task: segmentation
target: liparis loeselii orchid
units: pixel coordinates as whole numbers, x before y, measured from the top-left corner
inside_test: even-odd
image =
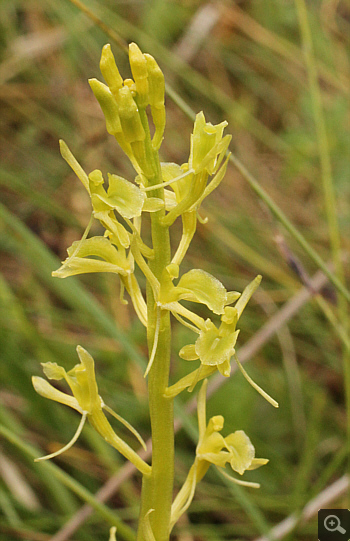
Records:
[[[134,183],[114,173],[109,173],[107,182],[98,168],[87,174],[64,142],[59,141],[62,156],[80,180],[91,200],[91,219],[82,237],[68,248],[68,256],[52,276],[62,278],[80,274],[105,272],[117,274],[120,280],[121,302],[126,303],[125,290],[129,296],[141,324],[146,327],[149,356],[145,372],[148,382],[152,440],[152,465],[148,464],[114,431],[105,414],[110,413],[128,428],[144,446],[142,438],[131,425],[107,406],[98,393],[93,358],[83,347],[77,347],[80,364],[68,371],[54,363],[43,363],[44,374],[51,380],[65,380],[73,395],[63,393],[41,377],[33,377],[34,388],[42,396],[69,406],[79,412],[82,419],[72,440],[60,450],[37,460],[53,458],[71,447],[79,437],[86,419],[103,438],[136,466],[143,476],[140,513],[137,541],[167,541],[174,524],[187,509],[193,499],[196,486],[211,465],[224,469],[227,462],[238,475],[267,463],[267,459],[255,459],[255,448],[242,429],[225,437],[220,434],[225,421],[220,414],[206,421],[206,398],[207,378],[217,371],[225,377],[230,377],[232,356],[248,382],[273,405],[278,404],[253,382],[238,360],[235,349],[239,331],[236,327],[246,305],[261,281],[258,275],[241,293],[227,290],[219,280],[205,270],[193,269],[181,274],[180,268],[196,230],[198,221],[203,224],[208,221],[200,215],[202,203],[223,180],[228,166],[230,135],[223,135],[228,122],[214,125],[206,121],[203,111],[197,114],[190,140],[189,160],[182,165],[160,162],[159,151],[163,139],[166,119],[164,99],[165,93],[164,75],[153,57],[143,53],[135,43],[129,45],[129,59],[133,79],[122,79],[109,44],[103,47],[100,65],[101,72],[107,84],[91,78],[90,86],[102,109],[108,133],[113,136],[130,161],[136,173]],[[194,460],[184,484],[173,501],[174,448],[173,399],[186,388],[191,392],[200,380],[204,380],[198,396],[199,439]],[[196,361],[199,365],[178,381],[170,384],[169,379],[171,344],[170,315],[196,334],[196,340],[180,349],[179,357],[187,361]],[[182,235],[175,250],[171,251],[169,229],[179,218],[182,224]],[[151,247],[141,238],[144,213],[150,214]],[[205,319],[182,303],[189,301],[203,305],[211,315]],[[104,229],[104,235],[88,237],[93,220],[97,220]],[[137,277],[141,272],[146,280],[146,296],[142,290]],[[259,485],[235,479],[239,483],[255,487]],[[115,541],[115,528],[111,528],[110,539]]]

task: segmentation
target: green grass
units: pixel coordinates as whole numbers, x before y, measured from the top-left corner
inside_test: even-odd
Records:
[[[108,521],[119,521],[117,539],[132,539],[140,494],[140,477],[126,474],[122,459],[87,427],[74,448],[50,464],[33,463],[33,453],[50,453],[70,439],[80,420],[73,412],[38,396],[31,386],[31,375],[41,375],[40,362],[55,361],[70,369],[77,361],[75,347],[80,342],[96,358],[98,386],[107,403],[136,426],[146,440],[150,435],[145,384],[142,375],[146,362],[145,333],[129,308],[120,305],[117,278],[96,275],[60,280],[50,277],[72,240],[80,238],[90,217],[90,203],[79,183],[59,155],[58,138],[64,139],[88,171],[98,168],[132,178],[121,152],[106,132],[102,115],[86,81],[90,77],[99,77],[98,62],[102,46],[108,41],[124,74],[128,68],[123,44],[133,40],[158,59],[168,81],[167,124],[162,159],[182,163],[187,157],[192,113],[202,110],[213,123],[228,119],[233,157],[226,178],[201,211],[209,216],[209,223],[200,227],[188,255],[187,268],[200,267],[218,276],[228,289],[242,289],[258,272],[264,281],[243,315],[239,343],[247,371],[281,404],[276,412],[236,372],[228,382],[219,382],[208,404],[208,415],[224,414],[227,432],[242,428],[250,435],[259,456],[270,457],[270,464],[248,476],[262,485],[259,491],[233,486],[212,470],[200,484],[192,507],[173,532],[176,540],[255,540],[293,514],[301,518],[304,507],[347,472],[346,430],[350,430],[349,336],[348,332],[350,196],[349,61],[350,10],[346,0],[304,4],[303,0],[284,2],[274,0],[216,3],[217,23],[181,58],[178,53],[186,36],[196,40],[195,21],[208,5],[203,2],[144,2],[84,1],[94,18],[68,0],[3,0],[0,7],[0,185],[1,195],[0,218],[0,381],[0,541],[20,539],[46,541],[63,528],[89,499],[95,509],[69,537],[76,541],[108,540]],[[190,394],[178,400],[176,415],[184,424],[177,434],[176,484],[179,488],[191,463],[197,430],[196,417],[187,413],[192,399]],[[320,294],[306,299],[280,324],[283,305],[293,306],[302,287],[326,263],[330,280]],[[316,539],[317,521],[314,515],[298,522],[282,539],[306,541]],[[190,335],[174,324],[173,381],[185,373],[187,366],[176,354]],[[104,504],[97,503],[95,493],[121,471],[126,478]],[[330,508],[350,506],[343,490],[328,503]],[[262,335],[262,341],[251,356],[245,346]]]

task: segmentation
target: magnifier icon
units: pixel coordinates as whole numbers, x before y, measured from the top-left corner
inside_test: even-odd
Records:
[[[346,530],[341,526],[340,518],[335,515],[329,515],[325,518],[324,522],[324,526],[328,531],[333,532],[337,531],[341,533],[342,534],[346,534]]]

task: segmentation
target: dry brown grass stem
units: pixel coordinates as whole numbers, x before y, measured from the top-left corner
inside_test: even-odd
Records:
[[[299,524],[304,523],[308,521],[317,515],[319,509],[326,508],[332,503],[344,495],[348,489],[350,480],[348,475],[344,475],[338,479],[307,503],[299,515],[292,514],[270,530],[268,536],[263,536],[254,540],[257,541],[275,541],[283,539],[287,535]]]

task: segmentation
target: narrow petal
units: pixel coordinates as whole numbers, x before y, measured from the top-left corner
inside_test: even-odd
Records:
[[[143,439],[139,433],[131,424],[109,407],[107,405],[103,404],[103,409],[104,409],[113,416],[127,428],[137,439],[145,451],[147,449],[146,445]]]
[[[251,464],[248,469],[249,470],[254,470],[262,466],[267,464],[269,461],[269,459],[258,458],[254,458]]]
[[[235,359],[238,366],[243,375],[248,382],[254,389],[258,391],[260,395],[264,397],[268,402],[276,408],[280,407],[279,406],[278,402],[276,401],[265,392],[260,386],[255,383],[247,373],[239,361],[236,355],[235,354]]]
[[[77,430],[75,434],[71,440],[68,444],[58,451],[42,457],[36,458],[34,461],[36,462],[50,459],[61,454],[72,447],[79,437],[81,433],[86,420],[87,413],[85,411],[83,414]]]
[[[252,488],[256,488],[256,489],[260,488],[260,484],[258,483],[245,481],[237,479],[221,469],[221,468],[217,470],[226,478],[230,481],[241,486],[244,486]]]

